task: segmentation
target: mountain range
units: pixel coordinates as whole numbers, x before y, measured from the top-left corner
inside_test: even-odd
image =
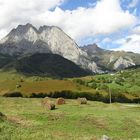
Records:
[[[60,76],[64,77],[68,77],[83,76],[93,73],[104,73],[105,71],[118,70],[123,69],[130,66],[140,65],[140,54],[130,52],[118,51],[113,51],[105,50],[100,48],[95,44],[88,45],[80,47],[76,44],[76,42],[63,31],[59,28],[55,26],[42,26],[38,29],[34,27],[34,26],[30,24],[20,25],[16,28],[11,30],[9,34],[0,41],[0,68],[5,70],[6,69],[13,68],[21,72],[40,74],[42,73],[45,74],[57,76],[60,74],[57,71],[63,70],[60,67],[66,70],[66,73],[70,73],[70,75],[66,74],[67,75],[61,73]],[[38,58],[38,62],[37,59],[35,59]],[[65,73],[65,71],[62,72]],[[55,69],[54,67],[55,64]]]
[[[81,47],[83,51],[85,51],[91,59],[91,60],[95,60],[94,61],[97,65],[98,66],[103,68],[101,69],[116,70],[120,70],[131,66],[140,65],[140,54],[138,53],[129,52],[121,51],[113,51],[107,50],[100,48],[95,44],[90,44],[92,45],[88,45]]]

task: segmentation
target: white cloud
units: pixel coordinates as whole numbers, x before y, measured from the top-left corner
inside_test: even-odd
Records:
[[[140,34],[140,25],[135,27],[132,29],[132,32],[136,34]]]
[[[98,1],[96,1],[92,3],[88,3],[89,8],[90,7],[92,7],[96,6],[97,2]]]
[[[112,41],[112,39],[107,37],[103,39],[102,42],[103,43],[111,43]]]
[[[113,0],[115,1],[109,0],[102,0],[96,3],[98,4],[94,7],[88,8],[79,8],[75,10],[72,11],[68,10],[64,11],[61,9],[57,7],[54,12],[46,11],[48,12],[41,14],[43,15],[39,15],[38,19],[45,24],[46,23],[50,25],[54,24],[55,25],[61,27],[67,33],[75,39],[83,38],[88,36],[92,36],[100,34],[107,34],[115,32],[123,28],[125,28],[129,27],[135,23],[136,21],[136,17],[132,15],[127,11],[123,11],[120,6],[119,0]]]
[[[117,45],[120,45],[120,47],[114,50],[120,50],[129,51],[137,53],[140,53],[140,35],[134,34],[129,36],[128,36],[124,39],[122,39],[115,42],[119,44]]]
[[[140,0],[132,0],[131,3],[129,3],[128,7],[131,8],[136,7],[138,5],[139,1]]]
[[[44,24],[49,25],[55,25],[60,27],[69,35],[73,38],[77,40],[90,36],[90,37],[95,35],[104,34],[109,34],[131,26],[136,22],[137,18],[133,15],[128,12],[130,11],[123,11],[121,7],[120,6],[120,1],[118,0],[102,0],[98,1],[95,7],[84,8],[80,7],[74,10],[63,10],[57,6],[65,0],[19,0],[6,0],[0,0],[0,2],[3,2],[2,7],[0,4],[1,14],[0,12],[0,17],[2,22],[0,22],[0,29],[6,29],[6,30],[14,27],[18,25],[19,24],[24,24],[28,22],[29,22],[35,25],[35,26],[39,26]],[[56,7],[54,11],[51,11],[48,9]]]
[[[45,12],[45,11],[55,7],[61,4],[64,0],[19,0],[0,0],[0,31],[0,35],[4,32],[13,28],[19,24],[25,24],[29,22],[33,23],[32,22],[32,18],[34,18],[41,13]],[[37,18],[36,21],[38,20]],[[5,31],[3,31],[4,29]]]
[[[95,38],[92,43],[94,42],[95,43],[100,43],[102,41],[98,38]]]

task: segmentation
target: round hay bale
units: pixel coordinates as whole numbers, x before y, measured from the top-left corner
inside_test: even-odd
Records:
[[[55,102],[49,100],[43,105],[46,107],[50,110],[54,110],[55,108]]]
[[[79,104],[87,104],[87,99],[85,98],[79,98],[77,99]]]
[[[43,100],[41,102],[42,105],[45,106],[43,105],[51,99],[48,97],[47,97],[43,98]]]
[[[57,98],[56,103],[56,104],[60,105],[65,104],[65,99],[61,97],[62,98]]]

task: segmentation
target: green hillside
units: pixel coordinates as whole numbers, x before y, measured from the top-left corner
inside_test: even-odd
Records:
[[[34,75],[43,76],[53,77],[62,78],[66,78],[75,77],[86,76],[90,74],[90,72],[85,70],[81,68],[77,65],[71,61],[68,60],[59,55],[55,54],[37,54],[31,55],[24,57],[18,58],[20,57],[15,57],[3,55],[0,54],[0,69],[3,69],[4,71],[15,70],[19,73],[21,73],[27,75],[36,76]]]
[[[14,62],[15,58],[8,55],[0,54],[0,69],[5,67],[9,65],[10,63]]]
[[[15,70],[16,68],[17,72],[20,72],[25,74],[36,75],[44,76],[57,77],[77,77],[89,75],[90,73],[81,68],[72,62],[66,59],[59,55],[55,54],[34,54],[34,55],[20,59],[16,62],[15,66]]]
[[[109,102],[109,93],[113,94],[112,95],[112,102],[132,102],[139,103],[140,101],[140,68],[130,68],[132,69],[128,69],[111,74],[106,74],[76,78],[72,78],[58,79],[50,78],[46,76],[42,77],[38,76],[25,75],[15,72],[17,71],[5,72],[1,71],[0,74],[0,95],[5,96],[13,96],[34,97],[46,97],[44,96],[57,97],[62,96],[66,98],[71,98],[73,99],[79,97],[83,97],[83,96],[89,99],[90,100],[94,100],[98,101]]]

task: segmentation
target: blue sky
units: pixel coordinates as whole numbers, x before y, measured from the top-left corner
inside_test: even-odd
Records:
[[[96,43],[101,47],[106,49],[110,49],[130,51],[136,52],[140,53],[140,0],[29,0],[13,0],[0,0],[0,7],[1,11],[0,16],[1,20],[0,25],[0,38],[2,38],[13,28],[14,28],[20,24],[30,23],[37,27],[44,25],[54,25],[59,27],[67,33],[70,37],[74,39],[79,46],[83,46],[83,45]]]
[[[69,9],[67,10],[73,10],[79,7],[89,7],[90,5],[91,4],[96,3],[97,0],[67,0],[67,1],[63,3],[60,7],[65,10]]]

